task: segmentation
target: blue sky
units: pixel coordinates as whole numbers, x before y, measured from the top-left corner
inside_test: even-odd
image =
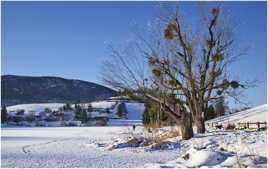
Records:
[[[2,18],[2,33],[1,68],[2,74],[30,75],[35,76],[58,76],[73,79],[79,79],[99,83],[100,65],[101,61],[109,57],[109,52],[105,44],[106,41],[111,41],[115,43],[120,43],[129,39],[131,35],[131,23],[135,22],[139,25],[145,25],[154,18],[156,13],[159,2],[2,2],[1,16]],[[241,42],[241,46],[251,46],[247,56],[234,65],[232,70],[243,79],[258,79],[263,82],[256,88],[250,89],[246,92],[245,99],[256,105],[267,103],[266,96],[266,86],[267,76],[266,71],[267,63],[266,58],[267,54],[266,29],[266,2],[224,2],[223,7],[229,10],[234,18],[238,26],[235,36],[237,41]],[[196,13],[196,4],[193,2],[179,2],[179,4],[184,11],[189,14]]]

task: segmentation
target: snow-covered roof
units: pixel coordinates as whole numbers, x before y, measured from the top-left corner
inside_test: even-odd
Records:
[[[91,104],[93,108],[104,108],[102,109],[110,108],[116,104],[116,102],[106,101],[101,101],[97,102],[92,102]]]

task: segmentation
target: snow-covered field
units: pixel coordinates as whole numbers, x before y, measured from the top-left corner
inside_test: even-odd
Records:
[[[24,167],[29,168],[33,167],[50,168],[54,167],[59,168],[64,167],[73,168],[77,167],[82,168],[117,167],[141,167],[148,163],[162,162],[176,158],[178,150],[158,152],[139,152],[134,148],[121,149],[110,151],[102,148],[102,145],[109,143],[116,139],[118,137],[125,137],[127,135],[129,129],[126,127],[80,127],[82,128],[74,127],[66,127],[52,128],[48,127],[46,128],[2,128],[1,154],[2,152],[1,161],[1,167],[6,168],[11,168],[15,167],[20,168]]]
[[[57,110],[61,107],[65,105],[66,104],[60,103],[42,103],[38,104],[21,104],[7,107],[7,110],[10,111],[15,111],[21,109],[25,110],[26,115],[29,111],[33,111],[38,112],[44,111],[45,108],[50,108],[52,110]]]
[[[104,108],[102,109],[110,108],[116,104],[116,102],[112,101],[99,101],[97,102],[93,102],[91,103],[92,107],[97,108]]]
[[[108,123],[109,126],[120,126],[137,125],[142,125],[141,118],[142,120],[142,114],[144,110],[144,104],[142,103],[126,103],[126,107],[128,112],[127,117],[127,119],[110,119]]]
[[[59,168],[64,167],[73,168],[77,167],[84,168],[108,168],[119,167],[123,168],[132,167],[164,168],[219,167],[258,167],[267,168],[267,131],[258,131],[248,130],[232,131],[216,130],[208,127],[206,134],[196,134],[191,140],[181,140],[180,136],[166,139],[166,145],[164,149],[146,151],[145,147],[124,147],[111,149],[109,148],[115,140],[121,140],[131,135],[131,126],[113,127],[56,127],[6,128],[2,128],[1,143],[1,167],[6,168],[10,168],[15,167],[20,168],[24,167],[29,168],[37,167],[48,168]],[[261,117],[263,122],[267,116],[267,106],[260,106],[255,109],[237,113],[230,116],[224,116],[213,121],[219,121],[224,123],[233,119],[246,120],[244,121],[256,120],[256,116]],[[136,137],[142,137],[143,126],[138,126],[134,135]],[[133,105],[133,112],[141,106]]]

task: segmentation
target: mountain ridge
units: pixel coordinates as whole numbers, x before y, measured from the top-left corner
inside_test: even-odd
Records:
[[[1,75],[1,106],[8,106],[18,104],[41,103],[48,103],[57,102],[61,103],[68,102],[87,101],[92,101],[99,97],[109,97],[113,95],[115,91],[107,87],[95,83],[82,80],[74,79],[68,79],[60,77],[52,76],[32,76],[10,75]]]

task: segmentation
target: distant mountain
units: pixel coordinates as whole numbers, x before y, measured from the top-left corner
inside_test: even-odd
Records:
[[[26,76],[6,75],[2,75],[1,78],[1,106],[5,105],[8,106],[17,104],[38,103],[53,103],[51,102],[63,103],[68,101],[75,102],[80,100],[85,101],[91,101],[99,97],[108,97],[112,96],[115,91],[106,87],[93,83],[85,81],[77,80],[71,80],[58,77],[36,77]]]

